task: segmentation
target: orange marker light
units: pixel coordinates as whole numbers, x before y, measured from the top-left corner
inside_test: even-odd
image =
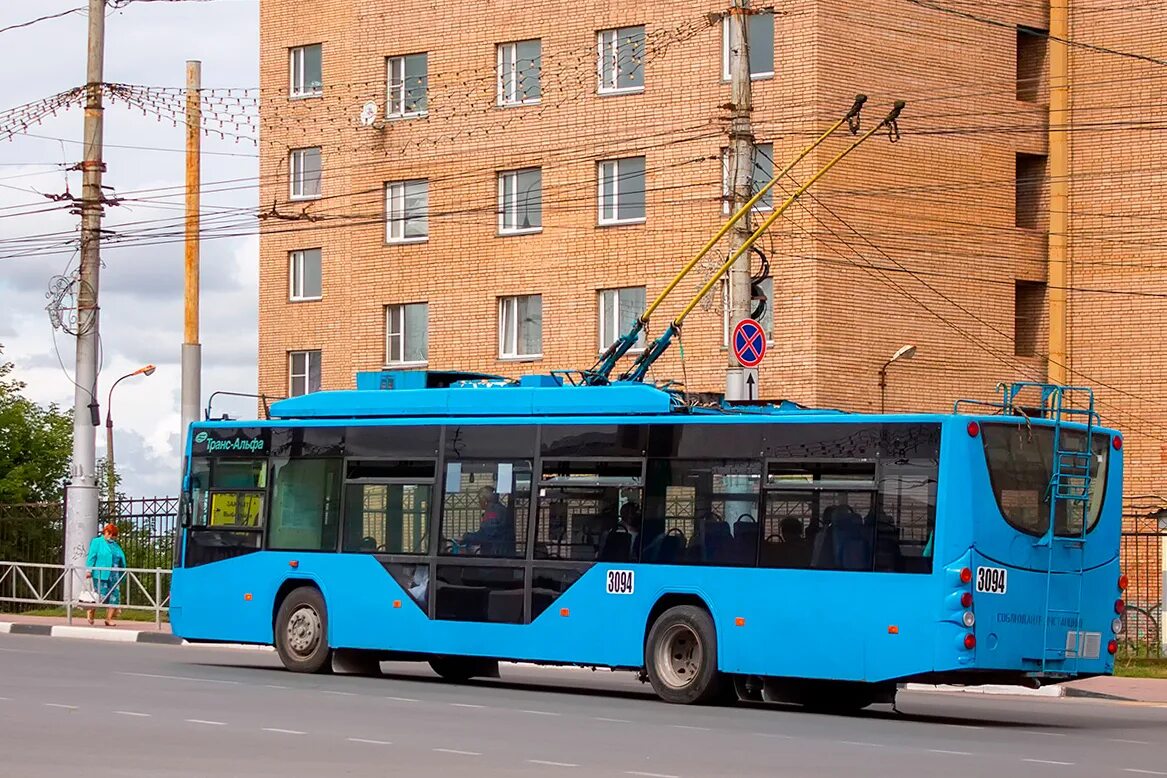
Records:
[[[895,635],[899,635],[899,629],[897,625],[889,625],[887,629],[888,634]]]
[[[568,617],[570,614],[570,610],[567,608],[562,608],[561,607],[560,612],[561,617]]]
[[[254,596],[250,593],[245,593],[244,596],[244,600],[247,601],[252,601],[253,597]]]
[[[289,566],[294,569],[298,568],[299,562],[296,560],[292,560],[290,561],[289,562]]]
[[[734,622],[736,627],[743,627],[746,622],[745,618],[741,617],[736,617]]]
[[[393,608],[397,609],[401,608],[401,600],[394,600],[393,603]]]

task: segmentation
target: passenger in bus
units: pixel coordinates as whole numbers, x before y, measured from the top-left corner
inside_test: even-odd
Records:
[[[619,509],[619,521],[616,526],[605,532],[600,541],[597,559],[603,561],[635,561],[639,559],[641,530],[641,518],[639,505],[630,500]]]
[[[494,488],[490,486],[483,486],[477,491],[482,515],[479,529],[465,534],[461,545],[478,547],[479,554],[490,556],[514,556],[514,531],[513,518],[506,505],[502,502]]]

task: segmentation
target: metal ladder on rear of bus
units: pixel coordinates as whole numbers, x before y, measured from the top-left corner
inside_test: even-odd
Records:
[[[1049,515],[1046,533],[1034,544],[1048,548],[1043,631],[1042,672],[1077,673],[1079,660],[1084,652],[1085,632],[1082,628],[1081,613],[1085,558],[1085,545],[1091,489],[1092,441],[1097,416],[1093,391],[1089,388],[1022,382],[1004,387],[1004,408],[1025,416],[1039,415],[1054,422],[1051,475],[1047,490]],[[1056,553],[1059,548],[1066,549],[1068,557],[1078,563],[1058,574],[1074,576],[1072,609],[1050,607]],[[1070,443],[1064,429],[1065,421],[1084,421],[1086,428],[1080,447]],[[1037,389],[1040,393],[1040,405],[1037,409],[1018,404],[1022,392]],[[1054,626],[1063,617],[1070,621],[1064,644],[1056,640],[1051,646],[1051,635],[1061,634]],[[1076,529],[1078,534],[1057,534],[1057,516],[1063,505],[1067,530]],[[1081,398],[1079,405],[1072,404],[1073,398]]]

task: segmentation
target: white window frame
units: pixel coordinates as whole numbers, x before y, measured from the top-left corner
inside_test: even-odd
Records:
[[[724,14],[722,35],[723,47],[723,67],[722,80],[728,82],[732,79],[731,66],[731,49],[730,44],[731,26],[731,14]],[[776,42],[772,50],[771,64],[771,70],[757,73],[751,72],[751,81],[770,79],[775,76],[774,61],[777,57]],[[774,20],[774,14],[770,11],[763,11],[750,16],[759,16],[766,15],[770,17],[772,25]],[[748,31],[749,18],[747,18],[747,37]]]
[[[386,63],[387,93],[386,118],[401,119],[420,118],[428,115],[428,52],[417,52],[413,54],[401,55],[387,58]],[[419,111],[406,111],[406,86],[405,63],[408,58],[425,55],[427,80],[426,93],[426,109]],[[395,62],[401,62],[402,81],[398,84],[393,81],[393,66]],[[401,107],[400,111],[393,110],[395,91]]]
[[[322,44],[310,44],[301,46],[289,48],[289,98],[294,99],[318,98],[323,96],[323,59]],[[317,48],[321,50],[321,85],[317,88],[308,88],[304,65],[306,51],[312,48]],[[301,83],[297,85],[297,75],[299,75]]]
[[[499,358],[505,360],[532,360],[542,358],[542,316],[540,322],[539,353],[519,353],[519,344],[523,338],[519,338],[518,301],[523,298],[542,297],[536,293],[528,295],[512,295],[498,298],[499,304],[498,332],[499,338]],[[512,319],[513,326],[512,331],[514,343],[506,344],[506,320],[508,316]]]
[[[497,44],[496,49],[497,64],[496,73],[498,106],[505,107],[532,105],[541,103],[542,87],[541,73],[539,77],[539,96],[534,98],[520,99],[521,90],[519,84],[518,45],[539,40],[540,46],[540,60],[542,55],[541,46],[541,39],[531,39]],[[505,89],[504,71],[504,50],[509,50],[511,61],[509,71],[511,89],[509,95]]]
[[[293,302],[317,301],[322,299],[323,282],[322,249],[318,248],[294,250],[289,253],[289,300]],[[321,264],[321,294],[313,296],[309,296],[302,293],[304,285],[304,262],[309,252],[316,252]],[[298,294],[297,287],[301,290]]]
[[[601,289],[597,292],[599,333],[599,344],[598,353],[602,353],[614,342],[625,334],[620,325],[620,292],[639,291],[643,300],[647,303],[645,286],[635,286],[633,287],[617,287]],[[609,294],[615,294],[614,312],[616,321],[607,321],[605,317],[604,304],[604,297]],[[646,333],[642,330],[635,345],[630,349],[628,353],[638,353],[643,352],[646,346]],[[610,326],[612,331],[607,331]]]
[[[729,149],[724,147],[721,151],[723,195],[723,214],[727,215],[731,213],[732,192],[730,190]],[[762,147],[769,147],[768,157],[770,161],[771,173],[764,183],[755,178],[752,182],[752,188],[755,192],[767,183],[773,178],[774,154],[772,142],[754,143],[754,152],[755,156],[752,173],[756,176],[758,169],[758,155],[762,153]],[[753,212],[768,212],[773,210],[774,193],[777,187],[777,183],[767,194],[770,202],[766,203],[765,198],[754,206]]]
[[[386,333],[385,352],[385,365],[396,367],[412,367],[428,365],[428,302],[415,302],[411,303],[391,304],[385,306]],[[406,360],[404,356],[406,352],[406,344],[409,336],[405,323],[406,319],[405,314],[408,307],[421,305],[426,307],[427,325],[425,343],[426,358],[422,360]],[[397,338],[401,360],[393,360],[391,356],[390,341]],[[396,319],[397,333],[391,332],[390,319]]]
[[[321,147],[304,147],[289,150],[289,199],[295,201],[304,201],[321,199],[323,192],[323,159]],[[311,151],[315,151],[320,161],[319,184],[319,191],[314,194],[303,194],[305,180],[301,180],[303,163],[302,156]],[[297,184],[301,188],[301,193],[297,194]]]
[[[728,348],[731,329],[729,303],[729,288],[728,279],[723,279],[720,283],[723,314],[723,337],[722,348]],[[768,311],[770,316],[770,328],[765,332],[767,345],[773,345],[774,313],[774,301],[773,276],[768,277],[771,286],[770,294],[767,300]]]
[[[645,216],[626,218],[618,218],[620,194],[619,189],[620,175],[620,163],[627,159],[641,159],[647,161],[645,157],[626,157],[622,158],[603,160],[597,163],[597,181],[598,223],[602,226],[607,226],[645,223],[647,219],[647,165],[644,172]],[[613,181],[613,195],[612,210],[615,215],[610,218],[605,218],[604,197],[605,171],[607,166],[611,166]]]
[[[644,61],[639,62],[641,79],[641,84],[637,86],[623,87],[612,84],[605,83],[604,74],[605,60],[610,57],[612,61],[614,78],[618,85],[620,37],[621,33],[631,30],[640,29],[643,37],[645,29],[643,25],[633,25],[627,27],[602,30],[597,33],[597,65],[598,93],[602,95],[614,95],[639,93],[644,91]],[[646,52],[646,40],[642,37],[643,44]]]
[[[500,235],[518,235],[539,233],[543,231],[542,220],[542,168],[534,167],[499,172],[498,177],[498,231]],[[540,174],[539,183],[540,225],[523,228],[518,225],[518,214],[520,195],[518,184],[520,174],[526,173],[536,171]],[[514,179],[510,203],[505,203],[505,183],[508,178]],[[506,226],[508,206],[513,208],[516,226],[510,227]]]
[[[388,182],[385,186],[385,212],[386,228],[385,239],[387,244],[402,244],[421,243],[429,240],[429,196],[428,179],[412,179],[407,180]],[[416,184],[424,184],[426,191],[426,201],[425,212],[421,217],[425,224],[425,235],[405,237],[405,224],[411,218],[419,218],[407,216],[405,209],[405,201],[407,186]],[[394,199],[396,191],[400,191],[401,211],[399,216],[395,216],[394,209]],[[395,227],[398,227],[399,234],[395,235]]]
[[[288,396],[302,396],[319,390],[312,390],[310,378],[312,371],[311,367],[314,354],[321,381],[321,390],[323,386],[322,363],[322,351],[318,349],[288,351]],[[297,355],[305,355],[304,365],[305,373],[294,373],[294,360]],[[305,391],[298,395],[293,393],[293,382],[297,376],[303,377]]]

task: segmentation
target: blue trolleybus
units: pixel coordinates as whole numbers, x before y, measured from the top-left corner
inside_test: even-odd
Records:
[[[682,703],[709,702],[735,694],[844,710],[887,700],[902,683],[1024,683],[1112,673],[1124,584],[1119,568],[1122,463],[1120,434],[1098,426],[1089,394],[1071,407],[1068,387],[1006,387],[999,401],[948,414],[870,415],[808,409],[790,403],[702,404],[640,382],[572,386],[554,375],[495,381],[464,373],[361,374],[357,390],[320,392],[276,402],[266,420],[196,422],[188,440],[181,543],[173,583],[171,618],[175,633],[189,640],[274,644],[285,667],[302,672],[328,671],[332,659],[427,661],[448,680],[496,674],[498,660],[620,668],[639,672],[663,700]]]

